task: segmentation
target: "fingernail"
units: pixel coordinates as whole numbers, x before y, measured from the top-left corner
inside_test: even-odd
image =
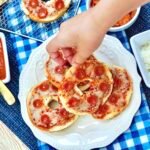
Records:
[[[64,65],[66,61],[60,57],[58,57],[53,60],[55,61],[61,66],[63,66]]]

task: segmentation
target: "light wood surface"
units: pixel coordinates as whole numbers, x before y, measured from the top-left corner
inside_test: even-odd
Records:
[[[29,150],[29,148],[15,135],[1,120],[0,122],[0,150]]]

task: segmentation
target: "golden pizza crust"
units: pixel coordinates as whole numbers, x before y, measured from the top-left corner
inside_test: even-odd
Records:
[[[27,16],[32,20],[36,22],[43,23],[48,23],[53,21],[61,17],[62,15],[63,17],[63,15],[68,9],[70,5],[71,1],[72,0],[65,0],[65,8],[61,9],[62,10],[56,11],[58,12],[53,15],[49,16],[48,16],[45,18],[41,19],[30,13],[25,6],[23,0],[22,1],[21,5],[22,9],[26,15]]]
[[[75,121],[76,123],[76,121],[78,118],[78,116],[76,115],[72,118],[66,123],[62,125],[56,126],[53,127],[48,130],[50,132],[55,132],[66,129],[67,128],[73,124]]]

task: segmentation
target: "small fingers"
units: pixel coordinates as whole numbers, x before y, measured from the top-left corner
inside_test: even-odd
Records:
[[[72,40],[70,39],[67,40],[67,36],[66,38],[65,36],[63,40],[63,36],[60,35],[60,32],[56,37],[49,42],[46,47],[47,50],[50,55],[50,57],[60,65],[63,65],[66,61],[66,60],[70,63],[72,60],[73,56],[75,53],[75,48],[71,48],[74,47],[73,44]]]
[[[73,48],[66,48],[68,47],[62,49],[64,57],[66,58],[73,54],[72,49]]]
[[[72,63],[73,55],[72,55],[68,57],[67,56],[67,60],[71,65]]]
[[[66,47],[61,49],[63,53],[64,58],[66,58],[70,56],[75,54],[76,53],[76,49],[72,47]]]
[[[49,53],[51,53],[49,54],[56,52],[60,49],[63,49],[64,48],[69,50],[71,46],[72,47],[74,45],[73,42],[75,40],[73,40],[67,36],[63,35],[61,34],[63,33],[60,33],[47,44],[46,48],[48,52]]]
[[[60,38],[56,37],[50,41],[47,45],[46,47],[47,51],[49,54],[57,52],[59,48],[61,45],[60,46],[61,42],[60,44],[59,39]]]
[[[65,61],[62,57],[58,57],[52,60],[56,61],[60,66],[61,66],[65,64],[66,63],[66,59]]]
[[[58,57],[59,57],[60,53],[59,55],[59,52],[52,52],[50,55],[51,58],[54,59]]]
[[[76,54],[73,56],[71,64],[74,65],[78,65],[83,63],[91,54],[91,53],[86,52],[82,50],[78,50]]]

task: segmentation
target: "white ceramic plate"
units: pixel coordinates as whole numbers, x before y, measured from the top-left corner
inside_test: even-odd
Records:
[[[134,16],[130,21],[123,25],[118,27],[110,27],[109,31],[114,32],[122,31],[127,29],[134,24],[138,17],[140,13],[141,7],[138,7]],[[88,10],[91,6],[89,5],[91,5],[91,1],[93,0],[86,0],[86,7]]]
[[[139,107],[141,102],[140,85],[141,80],[137,72],[135,60],[133,56],[128,52],[116,38],[110,36],[106,36],[101,46],[97,50],[94,54],[98,58],[109,64],[113,64],[124,67],[128,70],[133,80],[133,84],[134,88],[132,99],[130,104],[128,108],[121,114],[117,117],[111,120],[107,121],[103,121],[97,120],[89,116],[83,116],[78,119],[72,126],[66,129],[59,132],[51,133],[46,133],[41,131],[32,125],[30,121],[27,113],[26,102],[26,98],[28,93],[32,86],[34,86],[45,78],[44,73],[44,64],[48,57],[45,47],[47,43],[51,38],[44,42],[41,46],[34,50],[29,59],[20,76],[19,87],[19,98],[21,106],[21,110],[22,116],[27,125],[30,127],[33,133],[38,139],[51,145],[57,149],[64,150],[86,150],[99,147],[103,147],[108,145],[112,142],[121,134],[128,129],[134,116],[137,111]]]

